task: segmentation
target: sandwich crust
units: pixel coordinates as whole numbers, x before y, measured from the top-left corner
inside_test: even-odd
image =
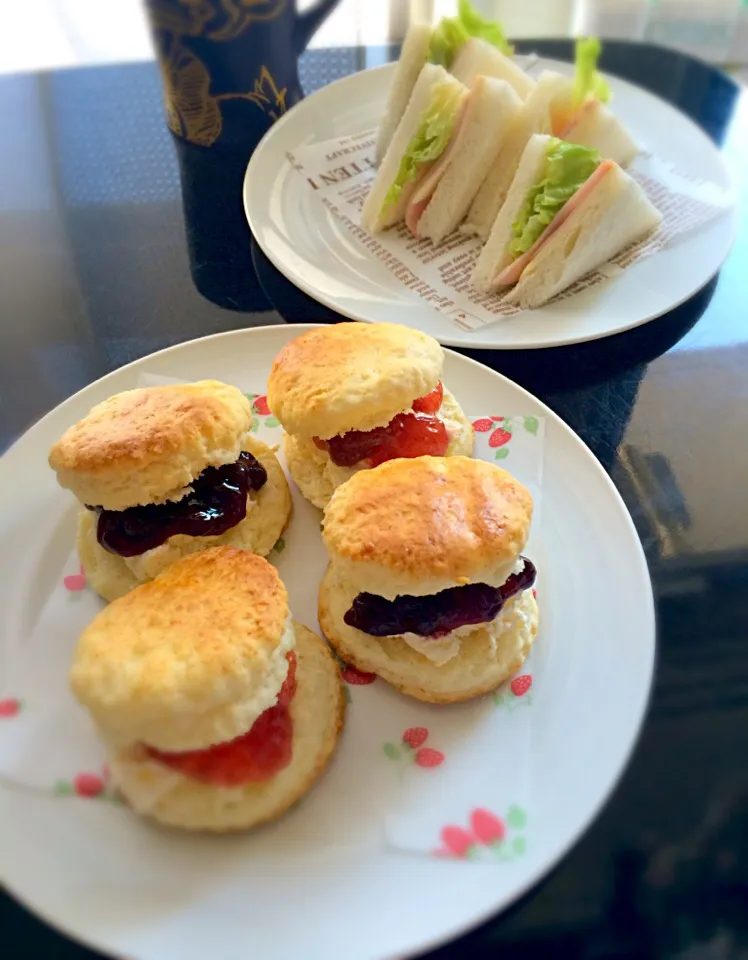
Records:
[[[432,391],[441,377],[444,353],[437,341],[422,332],[391,323],[365,324],[354,322],[344,322],[306,332],[285,345],[274,361],[268,382],[268,405],[289,434],[327,439],[354,429],[366,431],[387,424],[396,414],[410,408],[414,400]]]
[[[531,493],[510,474],[496,465],[465,457],[397,459],[356,474],[335,492],[326,510],[323,523],[323,538],[331,559],[342,575],[363,590],[391,599],[402,594],[424,595],[475,581],[498,585],[504,582],[528,538],[533,506]]]
[[[116,745],[142,741],[161,750],[195,750],[237,737],[248,730],[258,715],[274,703],[288,670],[286,654],[294,646],[286,590],[274,567],[260,557],[227,546],[199,552],[174,564],[155,580],[139,586],[101,611],[79,638],[70,675],[72,690],[80,702],[88,708],[106,740]]]
[[[61,486],[71,490],[82,503],[111,510],[121,510],[134,506],[180,499],[193,481],[205,468],[234,462],[242,450],[242,441],[252,422],[251,404],[237,388],[211,379],[194,383],[141,388],[115,395],[92,409],[87,416],[69,428],[50,450],[49,461]]]
[[[297,669],[297,690],[289,708],[294,727],[293,754],[290,764],[270,780],[229,789],[215,787],[188,778],[148,759],[142,747],[128,747],[117,750],[110,763],[112,779],[127,802],[138,812],[151,817],[163,824],[184,829],[223,832],[243,830],[277,818],[305,794],[324,771],[335,749],[343,724],[345,709],[345,696],[338,665],[327,645],[316,634],[295,622]]]
[[[362,671],[376,674],[403,694],[431,703],[450,703],[471,699],[492,691],[520,669],[536,637],[538,625],[538,607],[531,590],[524,591],[506,604],[503,613],[503,629],[497,639],[489,627],[479,629],[462,638],[459,653],[452,659],[440,665],[435,664],[398,637],[373,637],[345,624],[343,618],[350,604],[350,591],[339,580],[334,568],[330,567],[322,581],[319,597],[319,620],[323,632],[343,661]]]
[[[283,449],[289,471],[304,497],[319,509],[324,509],[337,488],[364,467],[342,467],[334,464],[327,451],[319,449],[310,438],[286,434],[283,438]],[[453,396],[445,387],[442,406],[438,413],[450,432],[450,440],[446,456],[462,455],[469,456],[473,453],[474,435],[472,426]]]
[[[289,520],[292,508],[291,495],[285,475],[273,450],[252,435],[247,435],[242,445],[243,449],[255,456],[267,471],[268,481],[259,491],[248,494],[246,517],[221,535],[209,537],[191,536],[178,534],[169,538],[164,544],[135,557],[124,557],[111,553],[100,546],[96,537],[97,518],[95,513],[86,509],[80,510],[76,546],[90,586],[107,601],[112,601],[127,593],[138,585],[152,579],[173,563],[191,554],[216,546],[230,546],[264,556],[269,554]]]
[[[409,26],[403,44],[400,57],[395,68],[395,75],[391,83],[384,111],[377,134],[376,153],[377,167],[381,164],[397,127],[405,111],[421,70],[427,58],[432,32],[430,24],[423,22],[416,22]]]

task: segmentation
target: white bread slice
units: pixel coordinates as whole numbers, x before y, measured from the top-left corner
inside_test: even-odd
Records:
[[[404,114],[421,70],[427,58],[432,32],[431,27],[425,23],[413,23],[408,30],[402,48],[401,53],[389,91],[384,112],[378,129],[376,149],[376,162],[378,166],[384,157],[397,127]]]
[[[462,229],[464,233],[478,236],[484,240],[488,237],[500,209],[507,195],[527,143],[533,134],[551,134],[551,113],[554,100],[567,95],[569,80],[551,71],[543,71],[515,121],[513,131],[508,135],[493,165],[473,201]]]
[[[382,217],[381,209],[387,194],[397,174],[401,159],[418,127],[430,102],[432,89],[436,83],[454,84],[467,96],[468,90],[440,66],[428,62],[422,68],[405,112],[396,130],[363,206],[361,218],[362,225],[371,233],[375,233],[403,219],[408,202],[417,185],[417,179],[406,185],[397,204]]]
[[[543,134],[535,134],[527,142],[505,201],[500,210],[491,230],[490,235],[478,258],[471,279],[474,286],[481,291],[492,290],[494,278],[513,260],[508,249],[513,236],[512,226],[529,190],[544,177],[545,173],[550,136]]]
[[[535,86],[533,79],[508,57],[491,44],[481,38],[470,38],[460,49],[450,68],[450,72],[466,86],[470,86],[476,77],[483,76],[504,80],[512,87],[521,99],[525,100]]]
[[[522,107],[522,102],[512,87],[506,81],[480,76],[474,80],[455,145],[447,161],[447,165],[418,224],[417,234],[438,243],[457,228],[466,215],[472,200],[496,157],[506,136]]]
[[[628,130],[610,110],[598,100],[591,98],[582,106],[576,122],[564,132],[563,137],[566,141],[596,149],[603,159],[612,159],[621,166],[627,166],[638,154],[639,148]]]
[[[539,250],[525,269],[519,281],[504,299],[526,309],[540,306],[578,280],[609,260],[633,242],[644,238],[659,225],[663,216],[651,203],[637,182],[615,164],[608,173]]]

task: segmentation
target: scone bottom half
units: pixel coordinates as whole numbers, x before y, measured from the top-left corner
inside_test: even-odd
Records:
[[[248,433],[253,419],[250,403],[238,389],[213,380],[189,384],[147,388],[120,393],[94,408],[84,419],[69,429],[52,449],[49,458],[61,484],[74,492],[89,515],[80,517],[77,547],[93,588],[108,600],[116,599],[135,585],[153,578],[175,560],[206,547],[227,544],[267,555],[290,517],[291,500],[284,474],[272,450]]]
[[[139,586],[101,612],[80,638],[71,672],[72,691],[90,714],[109,748],[112,782],[133,810],[170,826],[215,831],[246,829],[277,817],[305,793],[326,766],[334,750],[343,721],[345,701],[337,663],[324,641],[289,617],[286,591],[275,569],[259,556],[221,546],[178,561],[152,582]]]
[[[323,631],[341,657],[363,671],[376,673],[402,691],[431,702],[449,702],[471,698],[495,688],[520,668],[537,634],[538,612],[534,589],[537,569],[523,554],[532,517],[532,497],[513,476],[493,464],[462,458],[426,458],[400,460],[357,475],[338,489],[324,514],[323,535],[331,560],[320,590],[319,616]]]

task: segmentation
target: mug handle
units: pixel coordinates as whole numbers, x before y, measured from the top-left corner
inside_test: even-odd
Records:
[[[293,30],[293,40],[297,56],[303,52],[312,37],[324,20],[341,0],[321,0],[315,6],[301,14],[297,14]]]

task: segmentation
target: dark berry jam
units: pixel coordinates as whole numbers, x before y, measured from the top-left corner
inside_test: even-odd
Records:
[[[266,470],[258,460],[248,452],[242,452],[236,462],[216,468],[209,467],[192,483],[193,490],[179,501],[133,507],[120,511],[109,511],[94,507],[88,507],[98,513],[97,538],[100,545],[108,551],[124,557],[136,556],[161,545],[170,537],[179,534],[190,536],[218,536],[239,523],[246,515],[247,492],[260,490],[268,480]]]
[[[260,715],[248,732],[231,741],[215,745],[204,750],[185,752],[165,752],[145,747],[151,757],[190,778],[217,787],[232,788],[255,782],[263,782],[273,777],[290,763],[293,753],[293,721],[288,708],[296,692],[296,654],[292,652],[286,655],[289,666],[288,673],[275,704]]]
[[[346,624],[373,636],[394,636],[406,633],[437,639],[460,627],[489,622],[497,616],[506,602],[518,593],[532,587],[536,578],[536,569],[531,561],[524,558],[524,566],[521,572],[511,575],[503,585],[497,588],[481,583],[449,588],[432,595],[422,596],[400,595],[393,602],[374,594],[360,593],[343,618]]]

